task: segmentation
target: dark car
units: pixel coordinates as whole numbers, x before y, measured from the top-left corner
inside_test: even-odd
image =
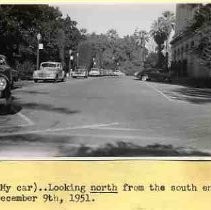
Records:
[[[151,68],[147,69],[143,69],[145,70],[139,72],[136,76],[138,78],[142,80],[143,81],[149,80],[164,81],[171,82],[171,76],[169,72],[164,71],[160,69],[156,69]]]
[[[12,77],[12,69],[8,64],[4,55],[0,55],[0,102],[2,102],[7,105],[10,105],[11,103],[11,87],[13,82]]]

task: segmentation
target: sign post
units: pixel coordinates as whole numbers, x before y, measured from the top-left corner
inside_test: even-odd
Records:
[[[40,44],[41,35],[39,32],[37,35],[37,71],[39,68],[39,50],[40,48],[43,49],[43,44],[41,47]]]

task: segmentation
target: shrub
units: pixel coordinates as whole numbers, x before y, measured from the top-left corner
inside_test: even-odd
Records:
[[[20,77],[20,79],[25,80],[32,79],[33,72],[36,68],[36,65],[34,64],[30,61],[25,61],[22,63],[18,63],[16,67],[17,71],[18,70]]]

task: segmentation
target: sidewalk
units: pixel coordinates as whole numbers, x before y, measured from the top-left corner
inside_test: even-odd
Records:
[[[203,79],[199,78],[201,79],[191,78],[174,78],[176,79],[172,79],[172,84],[180,85],[190,87],[204,90],[209,91],[211,92],[211,78],[207,79]]]

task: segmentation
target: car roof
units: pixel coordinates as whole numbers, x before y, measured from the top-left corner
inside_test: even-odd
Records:
[[[41,64],[47,63],[54,64],[61,64],[61,62],[54,62],[48,61],[50,62],[42,62]]]

